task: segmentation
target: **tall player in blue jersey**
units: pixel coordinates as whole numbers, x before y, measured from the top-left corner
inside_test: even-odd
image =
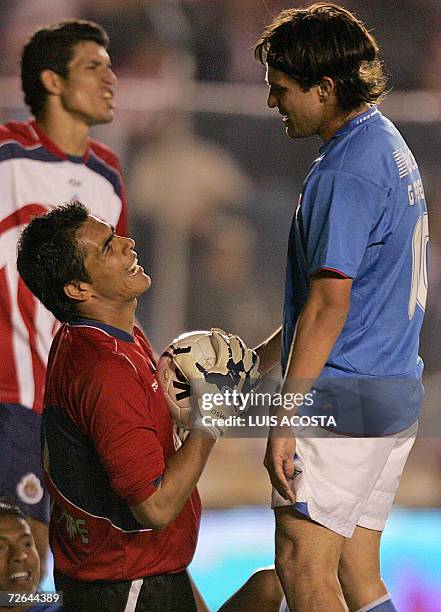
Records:
[[[273,501],[276,518],[276,568],[291,609],[297,612],[348,610],[388,612],[395,609],[381,576],[379,557],[380,539],[405,463],[415,437],[423,390],[421,380],[423,365],[418,355],[418,339],[426,303],[428,223],[424,193],[416,161],[399,131],[375,106],[384,96],[385,83],[375,39],[355,16],[337,5],[322,3],[282,12],[264,32],[255,49],[256,58],[266,66],[269,89],[268,105],[281,113],[288,136],[294,139],[317,135],[324,141],[303,185],[289,239],[283,327],[258,347],[263,375],[277,364],[281,348],[284,392],[313,393],[313,405],[300,408],[299,413],[333,415],[337,426],[332,430],[272,428],[265,461],[274,488]]]

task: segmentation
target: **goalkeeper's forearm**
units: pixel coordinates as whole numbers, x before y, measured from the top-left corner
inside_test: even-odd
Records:
[[[166,527],[178,516],[192,492],[195,488],[204,468],[215,442],[214,438],[190,433],[179,450],[168,461],[162,480],[156,491],[149,497],[138,505],[131,508],[132,513],[139,522],[146,527],[154,529],[162,529]]]

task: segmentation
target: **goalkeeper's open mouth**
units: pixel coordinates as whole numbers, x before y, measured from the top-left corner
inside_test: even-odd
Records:
[[[128,271],[129,276],[133,276],[137,274],[137,273],[141,271],[143,272],[144,271],[142,267],[143,266],[138,265],[138,261],[136,257],[134,261]]]

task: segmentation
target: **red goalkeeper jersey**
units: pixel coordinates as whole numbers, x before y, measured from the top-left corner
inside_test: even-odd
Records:
[[[171,419],[161,390],[156,379],[151,349],[143,334],[135,328],[133,337],[121,330],[90,320],[82,320],[72,325],[63,325],[55,337],[49,357],[42,427],[42,451],[47,485],[52,499],[50,526],[50,541],[56,569],[66,575],[83,580],[131,580],[157,574],[178,572],[187,567],[195,551],[201,511],[199,496],[196,489],[176,519],[164,530],[149,530],[134,519],[129,506],[137,505],[154,492],[162,477],[167,459],[175,452]]]

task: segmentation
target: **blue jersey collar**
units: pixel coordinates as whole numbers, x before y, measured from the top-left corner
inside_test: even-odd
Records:
[[[120,329],[96,320],[82,318],[76,320],[69,325],[74,326],[83,326],[97,328],[120,340],[127,342],[134,342],[134,337],[125,331]]]
[[[340,137],[348,133],[354,129],[362,125],[365,125],[379,118],[381,114],[376,105],[372,105],[368,110],[363,113],[358,115],[349,121],[344,125],[328,140],[323,143],[320,147],[320,152],[323,152],[332,141],[332,140]]]

